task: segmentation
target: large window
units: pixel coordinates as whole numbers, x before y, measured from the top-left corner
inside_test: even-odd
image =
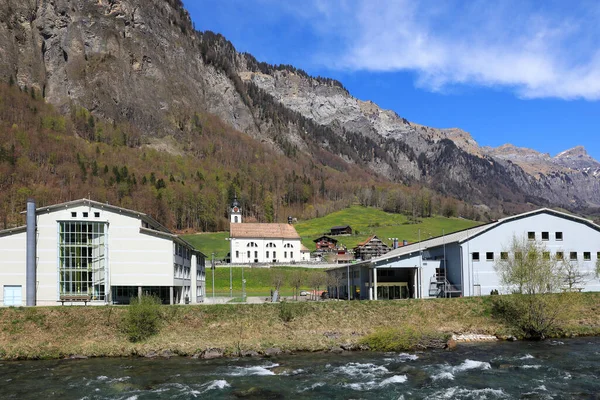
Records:
[[[90,295],[92,300],[105,300],[106,266],[105,244],[106,240],[105,223],[75,222],[59,222],[59,283],[61,295]]]

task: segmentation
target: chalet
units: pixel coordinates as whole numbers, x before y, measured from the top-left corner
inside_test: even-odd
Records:
[[[354,249],[355,257],[356,259],[365,260],[369,260],[373,258],[378,257],[387,253],[391,250],[386,244],[375,235],[373,235],[367,239],[363,242],[358,244]]]
[[[348,225],[344,225],[346,226],[335,226],[331,228],[330,233],[332,235],[350,235],[353,233],[352,228]]]
[[[317,251],[334,251],[337,247],[337,243],[339,242],[335,239],[327,236],[322,236],[314,240],[316,247]]]

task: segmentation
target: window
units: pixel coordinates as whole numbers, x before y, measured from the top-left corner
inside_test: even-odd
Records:
[[[550,252],[543,252],[542,255],[543,259],[546,260],[550,260]]]
[[[266,251],[266,257],[268,260],[269,256],[269,251]]]
[[[472,255],[472,260],[475,261],[479,261],[479,252],[473,252]]]
[[[251,256],[251,252],[249,251],[247,251],[247,257],[249,260]]]
[[[492,252],[486,252],[486,260],[489,261],[493,261],[494,259],[494,253]]]
[[[556,254],[556,259],[559,260],[563,260],[564,258],[564,253],[561,251],[557,251]]]
[[[522,252],[515,252],[514,257],[515,255],[515,260],[521,260],[522,258]]]
[[[258,251],[255,251],[254,253],[254,257],[257,258],[258,258]]]
[[[105,225],[102,223],[74,222],[59,222],[59,283],[61,295],[80,294],[89,294],[93,300],[103,300],[105,296],[105,271],[106,265],[105,246],[106,240]]]
[[[94,216],[95,218],[99,218],[100,216],[100,212],[94,212]]]
[[[234,219],[234,223],[238,223],[238,216],[235,216]]]
[[[239,258],[239,251],[236,251],[236,258]]]
[[[563,233],[561,232],[555,232],[555,240],[560,241],[564,240],[563,239]]]
[[[590,261],[591,259],[591,252],[585,252],[584,251],[583,256],[584,261]]]
[[[542,232],[542,240],[545,241],[549,240],[549,232]]]
[[[597,252],[597,260],[600,260],[600,252]]]
[[[258,246],[255,242],[251,242],[247,244],[247,247],[258,247]],[[268,244],[267,247],[270,247]]]
[[[577,252],[570,252],[570,260],[577,260]]]
[[[287,258],[287,251],[284,251],[284,258]]]
[[[288,243],[284,245],[284,248],[293,248],[293,245],[289,243]]]
[[[535,232],[528,232],[528,240],[535,240]]]
[[[294,252],[290,251],[290,258],[294,259],[293,258],[293,253]]]
[[[83,212],[83,217],[86,218],[88,217],[88,212]]]
[[[273,251],[273,259],[277,258],[276,257],[276,253],[277,252]]]
[[[77,213],[75,212],[71,212],[71,217],[76,218],[77,217]]]
[[[271,242],[267,244],[266,247],[269,248],[274,248],[277,246],[273,243]]]
[[[500,255],[501,260],[508,260],[508,252],[501,252]]]

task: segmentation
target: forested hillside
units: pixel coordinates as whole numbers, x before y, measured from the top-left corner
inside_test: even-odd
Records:
[[[62,115],[44,101],[36,91],[10,84],[0,84],[0,209],[2,229],[23,223],[21,214],[27,197],[34,196],[39,205],[47,205],[84,197],[146,212],[173,229],[208,231],[227,229],[227,205],[236,193],[241,200],[247,220],[269,221],[284,220],[289,214],[301,218],[309,218],[343,208],[355,201],[417,216],[443,211],[450,214],[474,211],[458,202],[435,196],[428,190],[393,185],[383,179],[340,160],[341,170],[321,165],[306,157],[289,158],[265,144],[256,141],[224,124],[219,118],[207,113],[198,113],[194,116],[191,129],[185,131],[176,139],[166,138],[157,144],[145,138],[135,127],[124,123],[108,123],[92,115],[86,109],[74,107],[68,115]],[[328,153],[330,160],[337,157]]]

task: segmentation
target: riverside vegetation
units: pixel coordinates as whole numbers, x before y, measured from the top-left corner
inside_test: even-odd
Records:
[[[151,305],[152,320],[156,323],[156,334],[144,338],[128,334],[128,325],[147,322],[129,316],[132,306],[7,308],[0,309],[0,357],[4,359],[39,359],[68,357],[74,355],[95,357],[130,356],[166,353],[187,356],[199,355],[210,349],[220,349],[225,356],[236,356],[246,352],[264,353],[273,348],[294,352],[368,348],[381,351],[418,349],[441,346],[452,333],[473,333],[497,335],[502,338],[512,336],[525,337],[520,327],[497,313],[496,301],[510,296],[486,296],[470,298],[368,302],[360,301],[289,302],[280,304],[189,306],[169,306]],[[564,312],[547,333],[547,337],[587,335],[600,335],[600,293],[567,293],[569,300],[568,312]]]

